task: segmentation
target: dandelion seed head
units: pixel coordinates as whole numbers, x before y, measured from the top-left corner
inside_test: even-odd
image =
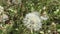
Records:
[[[37,15],[39,15],[38,12],[34,12],[26,14],[25,19],[24,17],[23,22],[24,24],[27,28],[32,29],[36,31],[40,29],[42,25],[40,17]]]

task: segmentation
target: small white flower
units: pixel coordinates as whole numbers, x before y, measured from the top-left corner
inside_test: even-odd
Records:
[[[25,18],[23,20],[24,25],[28,28],[31,29],[35,30],[33,31],[38,31],[42,26],[41,20],[38,15],[39,15],[38,12],[34,12],[26,14]]]

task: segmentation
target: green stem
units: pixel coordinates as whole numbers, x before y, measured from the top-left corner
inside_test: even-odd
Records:
[[[31,34],[33,34],[33,30],[31,28]]]

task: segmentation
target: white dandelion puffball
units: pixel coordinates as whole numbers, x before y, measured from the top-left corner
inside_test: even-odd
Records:
[[[6,22],[4,21],[8,20],[8,15],[4,14],[2,14],[0,18],[0,22]]]
[[[39,16],[38,17],[38,12],[34,12],[26,14],[25,18],[23,20],[24,25],[28,28],[31,29],[35,30],[33,31],[38,31],[42,26],[41,20]]]
[[[0,8],[0,15],[4,10],[4,9],[1,5]]]

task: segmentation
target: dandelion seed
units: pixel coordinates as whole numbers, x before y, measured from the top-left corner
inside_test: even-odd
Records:
[[[25,18],[23,20],[24,25],[28,28],[31,29],[35,30],[33,31],[38,31],[42,26],[41,20],[39,16],[38,17],[39,13],[37,12],[34,12],[26,14]]]

